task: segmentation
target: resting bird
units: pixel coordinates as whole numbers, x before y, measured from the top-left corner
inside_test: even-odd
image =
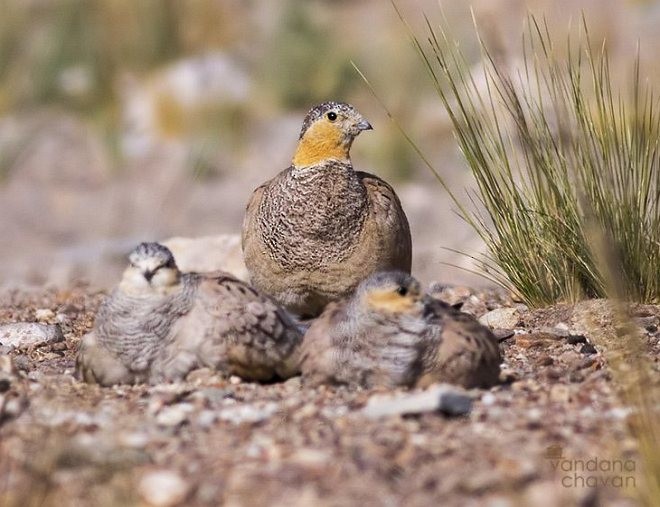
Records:
[[[356,136],[373,127],[353,107],[345,103],[325,102],[311,109],[304,120],[297,148],[291,166],[256,189],[248,203],[243,225],[242,240],[245,261],[252,284],[292,312],[304,318],[318,316],[328,302],[349,296],[365,277],[377,271],[394,270],[410,272],[412,249],[408,222],[396,193],[387,183],[374,175],[354,170],[348,153]]]
[[[83,380],[104,385],[145,382],[154,383],[181,379],[194,368],[209,367],[227,374],[235,374],[247,379],[264,381],[276,378],[288,378],[298,372],[295,354],[301,339],[301,331],[285,311],[246,284],[225,273],[197,274],[180,272],[170,251],[159,243],[142,243],[129,255],[130,265],[125,271],[121,282],[99,309],[93,331],[83,337],[77,361],[77,372]]]
[[[342,384],[365,387],[425,386],[434,382],[450,382],[467,388],[488,387],[498,382],[501,358],[497,340],[488,329],[477,322],[474,318],[422,293],[418,281],[403,272],[380,272],[362,282],[351,299],[329,305],[320,317],[312,323],[304,338],[300,356],[303,379],[310,384]]]

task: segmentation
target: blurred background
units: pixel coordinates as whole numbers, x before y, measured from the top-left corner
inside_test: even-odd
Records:
[[[471,177],[457,150],[446,115],[391,3],[384,0],[189,0],[4,0],[0,20],[0,285],[51,284],[63,285],[83,279],[100,288],[114,284],[124,265],[124,256],[137,242],[171,237],[239,233],[246,201],[254,188],[289,165],[304,114],[315,103],[330,99],[352,102],[376,128],[358,139],[351,152],[355,167],[381,175],[395,186],[411,222],[414,246],[414,271],[425,281],[484,285],[488,282],[459,268],[471,268],[470,259],[451,250],[475,254],[483,250],[481,242],[453,211],[447,195],[390,120],[351,65],[354,60],[405,129],[460,196],[471,186]],[[660,2],[623,0],[474,0],[470,3],[483,36],[499,57],[517,62],[527,11],[546,17],[552,32],[560,41],[585,13],[592,40],[607,39],[615,69],[629,70],[638,40],[642,48],[643,75],[653,82],[660,80]],[[455,39],[477,63],[479,57],[469,3],[459,0],[441,2]],[[442,18],[437,0],[396,0],[417,35],[424,39],[424,13],[436,24]]]

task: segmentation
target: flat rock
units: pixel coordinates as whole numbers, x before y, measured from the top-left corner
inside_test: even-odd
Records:
[[[472,406],[472,399],[460,389],[446,384],[442,384],[431,387],[424,391],[413,393],[404,393],[393,395],[373,395],[368,401],[362,412],[367,418],[377,418],[394,415],[417,414],[429,412],[439,412],[451,416],[456,416],[468,414]]]
[[[13,347],[17,349],[24,349],[41,345],[59,342],[64,340],[63,334],[59,325],[50,325],[38,323],[13,323],[0,325],[0,345]]]
[[[493,329],[511,329],[516,327],[520,320],[520,312],[518,308],[498,308],[483,315],[478,319],[480,323]]]
[[[167,470],[159,470],[146,473],[139,482],[138,491],[141,497],[150,505],[157,507],[167,507],[181,504],[185,499],[189,491],[189,486],[179,474],[175,472]]]
[[[206,236],[194,238],[174,237],[161,242],[172,251],[179,269],[184,272],[200,272],[225,271],[244,281],[248,281],[248,272],[243,260],[241,237],[237,234],[227,234],[215,236]]]
[[[234,424],[251,423],[256,423],[265,420],[277,412],[279,405],[273,402],[269,402],[262,405],[256,405],[244,404],[223,408],[218,414],[218,419],[230,422]]]

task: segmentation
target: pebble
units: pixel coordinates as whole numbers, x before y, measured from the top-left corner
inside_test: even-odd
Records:
[[[567,505],[566,499],[563,498],[562,491],[554,481],[545,481],[543,482],[537,482],[530,485],[525,492],[523,505],[532,505],[542,507],[559,507]]]
[[[0,345],[9,346],[19,349],[25,349],[45,344],[60,342],[64,340],[63,334],[59,325],[49,325],[37,323],[13,323],[9,324],[0,325]]]
[[[552,357],[546,354],[544,354],[539,357],[537,361],[539,365],[544,366],[548,366],[553,365],[554,361]]]
[[[378,418],[386,416],[423,413],[430,412],[439,412],[449,416],[467,415],[472,409],[472,399],[458,388],[445,384],[441,384],[430,388],[424,391],[415,393],[405,393],[393,395],[373,395],[368,401],[362,412],[367,418]]]
[[[493,333],[496,338],[497,338],[498,342],[501,342],[506,340],[510,338],[516,334],[514,330],[510,329],[493,329]]]
[[[585,354],[589,354],[589,355],[598,353],[597,352],[597,350],[594,346],[589,343],[585,343],[580,349],[580,353]]]
[[[496,396],[492,393],[487,392],[482,396],[481,401],[484,406],[490,406],[495,404],[496,402]]]
[[[189,403],[180,403],[175,405],[165,407],[161,409],[156,418],[157,423],[162,426],[171,427],[178,426],[187,420],[188,414],[194,410],[194,406]]]
[[[219,412],[218,417],[219,419],[231,422],[234,424],[240,424],[245,422],[254,423],[259,422],[268,418],[278,411],[279,405],[274,402],[269,402],[262,406],[252,405],[237,405],[225,408]]]
[[[145,448],[148,444],[150,440],[148,434],[140,432],[125,432],[119,434],[118,438],[118,442],[122,445],[129,448],[140,449]]]
[[[569,387],[563,384],[556,384],[551,387],[549,396],[551,401],[555,402],[564,403],[569,401],[570,397],[570,391]]]
[[[206,429],[210,428],[214,424],[218,417],[215,411],[209,410],[203,410],[199,412],[197,419],[197,423],[201,428]]]
[[[481,324],[494,329],[510,329],[516,327],[520,320],[520,312],[518,308],[498,308],[483,315],[478,319]]]
[[[37,309],[35,312],[35,317],[37,321],[42,322],[47,322],[51,320],[55,317],[55,313],[51,310],[49,309]]]
[[[566,339],[568,343],[572,345],[579,344],[586,344],[587,340],[585,336],[583,335],[569,335]]]
[[[139,482],[138,487],[138,491],[141,497],[150,505],[157,507],[168,507],[180,504],[186,499],[189,491],[189,486],[181,477],[178,473],[167,470],[160,470],[146,473]]]

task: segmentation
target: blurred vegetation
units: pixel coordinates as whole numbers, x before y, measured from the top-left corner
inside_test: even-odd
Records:
[[[648,357],[648,345],[631,319],[628,301],[660,303],[660,110],[656,94],[640,77],[639,53],[635,59],[630,79],[630,92],[625,94],[614,87],[606,44],[591,44],[587,23],[583,18],[581,37],[557,48],[546,24],[530,15],[523,43],[521,67],[512,69],[492,54],[480,38],[482,65],[472,68],[444,22],[438,30],[427,20],[427,45],[409,28],[411,39],[451,120],[457,141],[478,185],[471,210],[462,203],[426,157],[426,163],[452,197],[461,214],[487,244],[489,254],[478,261],[483,273],[533,306],[607,296],[613,332],[610,336],[596,320],[607,318],[595,312],[591,332],[606,357],[621,399],[632,410],[627,425],[637,441],[641,466],[641,485],[633,493],[642,505],[656,505],[660,494],[660,459],[657,451],[660,438],[659,391],[655,368]]]
[[[155,95],[158,133],[170,138],[189,136],[191,156],[197,175],[212,173],[213,150],[241,148],[245,138],[244,125],[255,104],[272,104],[277,108],[305,110],[317,101],[347,97],[357,81],[347,48],[343,47],[340,27],[334,27],[324,15],[332,6],[318,0],[302,3],[290,0],[278,7],[268,8],[271,19],[265,33],[255,7],[238,1],[193,0],[185,2],[174,0],[101,0],[92,2],[84,0],[2,2],[3,13],[0,17],[0,116],[54,106],[92,121],[112,152],[119,156],[118,140],[122,120],[122,94],[127,76]],[[165,80],[163,70],[188,58],[211,54],[225,54],[238,61],[257,87],[241,105],[205,104],[203,109],[188,110],[157,86]],[[0,162],[6,173],[13,157],[5,155]],[[225,145],[208,141],[219,135]]]
[[[630,97],[614,89],[605,46],[591,46],[585,22],[581,40],[568,42],[566,49],[556,48],[546,25],[531,17],[523,43],[522,65],[515,71],[493,57],[484,43],[482,47],[483,65],[478,71],[470,68],[466,59],[443,27],[437,30],[429,23],[428,47],[413,35],[414,43],[452,121],[459,146],[475,178],[479,190],[472,197],[486,212],[471,211],[454,197],[462,215],[487,244],[490,253],[478,262],[488,277],[515,292],[530,305],[540,306],[556,302],[608,296],[606,277],[598,263],[591,230],[602,231],[627,300],[656,303],[660,298],[660,110],[652,90],[641,83],[638,59],[632,73]]]
[[[284,7],[266,58],[266,75],[264,80],[269,90],[285,108],[308,108],[312,104],[338,97],[346,97],[358,80],[350,64],[350,56],[338,43],[342,27],[325,25],[315,19],[324,5],[317,1],[301,2],[297,0],[288,0]]]

